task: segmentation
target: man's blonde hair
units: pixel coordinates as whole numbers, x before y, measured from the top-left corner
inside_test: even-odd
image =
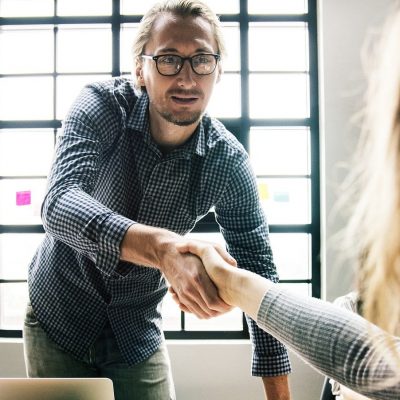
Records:
[[[222,59],[226,53],[224,41],[221,26],[219,19],[209,6],[201,1],[195,0],[166,0],[157,3],[145,14],[141,20],[132,48],[133,62],[135,68],[142,63],[141,55],[142,55],[145,47],[151,38],[152,28],[155,21],[161,14],[171,14],[182,17],[199,17],[203,18],[210,23],[217,45],[217,51],[221,56]]]

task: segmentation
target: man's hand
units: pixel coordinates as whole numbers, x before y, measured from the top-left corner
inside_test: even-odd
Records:
[[[171,286],[174,299],[184,311],[193,313],[200,318],[210,318],[229,311],[231,307],[222,300],[218,294],[217,290],[207,274],[200,258],[193,254],[183,251],[179,248],[185,240],[180,236],[170,231],[139,224],[134,224],[127,231],[121,244],[120,253],[120,259],[141,265],[160,269]],[[223,253],[227,260],[234,264],[235,262],[221,246],[215,245],[219,252]]]
[[[170,252],[164,256],[164,260],[161,269],[170,284],[170,291],[174,300],[176,301],[181,309],[186,312],[190,312],[201,318],[208,318],[217,316],[230,310],[232,308],[224,302],[219,296],[216,288],[207,274],[201,261],[197,256],[188,253],[182,254],[177,251],[175,246],[172,246]]]

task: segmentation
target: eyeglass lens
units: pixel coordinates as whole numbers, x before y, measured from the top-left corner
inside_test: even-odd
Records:
[[[194,72],[200,75],[206,75],[210,74],[214,71],[216,67],[217,61],[214,55],[200,54],[187,59],[191,65]],[[179,56],[175,55],[165,55],[157,58],[157,67],[159,72],[164,75],[174,75],[180,72],[183,66],[185,59]]]

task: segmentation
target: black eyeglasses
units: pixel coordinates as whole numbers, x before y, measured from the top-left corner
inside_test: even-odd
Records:
[[[166,76],[173,76],[179,74],[183,67],[185,61],[188,60],[190,63],[192,69],[196,74],[201,75],[209,75],[213,73],[221,56],[217,54],[208,53],[210,54],[198,54],[194,56],[190,57],[182,57],[177,55],[169,54],[160,55],[156,56],[146,55],[142,55],[143,58],[151,59],[155,61],[157,70],[161,75]]]

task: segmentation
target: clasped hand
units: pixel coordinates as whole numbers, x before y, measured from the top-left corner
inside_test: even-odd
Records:
[[[169,290],[173,298],[182,311],[193,313],[199,318],[206,319],[220,315],[231,310],[231,306],[222,300],[214,283],[210,278],[207,272],[200,253],[196,255],[194,249],[205,248],[211,248],[217,252],[221,257],[221,261],[228,263],[232,266],[236,266],[236,262],[223,247],[217,244],[198,241],[183,241],[176,244],[176,251],[170,253],[164,261],[163,272],[170,285]]]

